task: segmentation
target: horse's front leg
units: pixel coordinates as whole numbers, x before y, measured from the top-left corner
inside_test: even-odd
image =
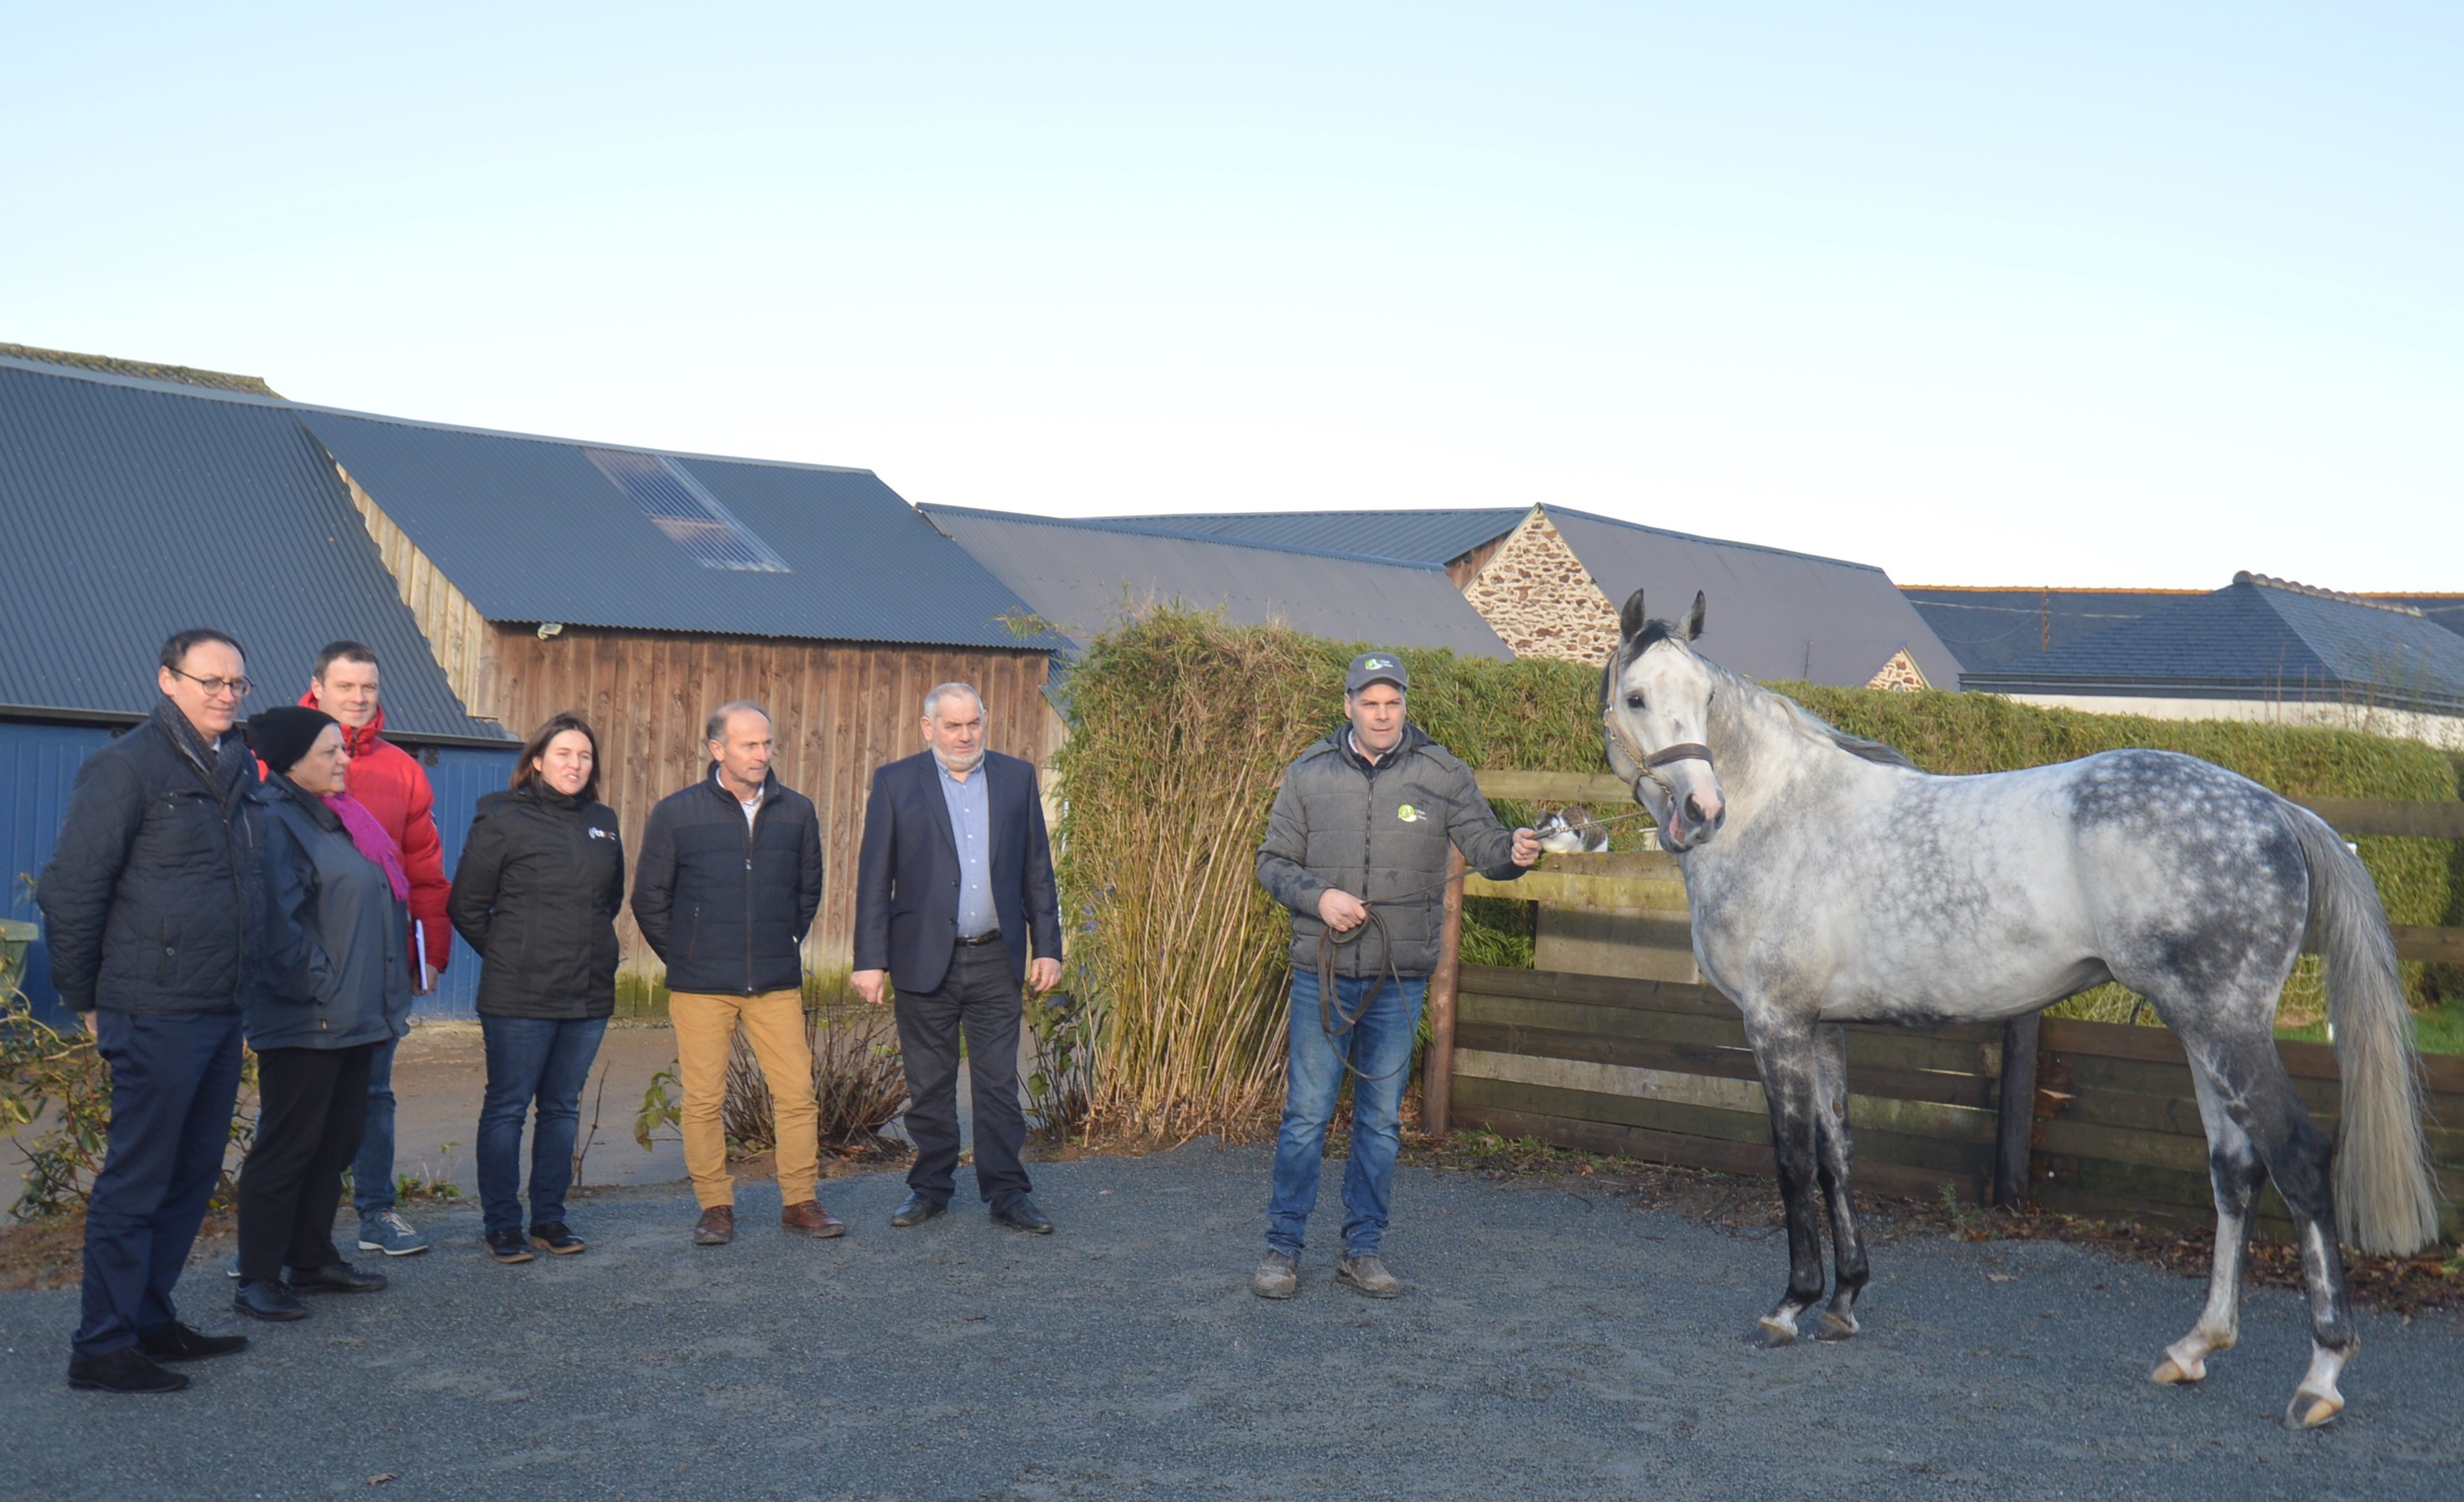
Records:
[[[1748,1341],[1767,1349],[1789,1344],[1797,1337],[1797,1319],[1823,1295],[1824,1286],[1817,1195],[1819,1062],[1813,1026],[1779,1025],[1757,1027],[1749,1020],[1749,1030],[1771,1115],[1774,1154],[1790,1248],[1790,1279],[1785,1296],[1749,1332]]]
[[[1826,1340],[1847,1339],[1859,1331],[1853,1306],[1871,1274],[1852,1203],[1850,1182],[1852,1153],[1848,1123],[1848,1098],[1844,1028],[1835,1024],[1816,1028],[1817,1088],[1815,1093],[1817,1139],[1817,1176],[1830,1216],[1836,1272],[1834,1294],[1819,1321],[1815,1338]]]

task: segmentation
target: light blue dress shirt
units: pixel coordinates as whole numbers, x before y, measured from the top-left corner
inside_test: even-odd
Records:
[[[935,758],[961,868],[961,885],[956,924],[958,938],[975,938],[999,929],[1000,921],[990,887],[989,861],[988,768],[981,762],[961,782]]]

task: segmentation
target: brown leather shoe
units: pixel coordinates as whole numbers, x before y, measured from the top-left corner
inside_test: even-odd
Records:
[[[714,1205],[703,1210],[693,1229],[693,1239],[695,1246],[719,1246],[728,1244],[732,1240],[734,1229],[734,1216],[732,1205]]]
[[[816,1199],[782,1207],[781,1224],[785,1229],[812,1237],[824,1239],[838,1237],[846,1231],[845,1223],[830,1213]]]

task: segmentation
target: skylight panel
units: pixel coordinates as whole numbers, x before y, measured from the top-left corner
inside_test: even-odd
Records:
[[[629,451],[583,449],[587,458],[668,537],[703,567],[741,571],[787,573],[791,567],[674,459]]]

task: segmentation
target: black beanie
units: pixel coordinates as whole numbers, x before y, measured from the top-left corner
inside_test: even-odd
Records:
[[[298,705],[286,705],[260,712],[250,719],[251,738],[257,755],[275,774],[287,774],[308,752],[325,727],[339,723],[334,717],[319,709]]]

